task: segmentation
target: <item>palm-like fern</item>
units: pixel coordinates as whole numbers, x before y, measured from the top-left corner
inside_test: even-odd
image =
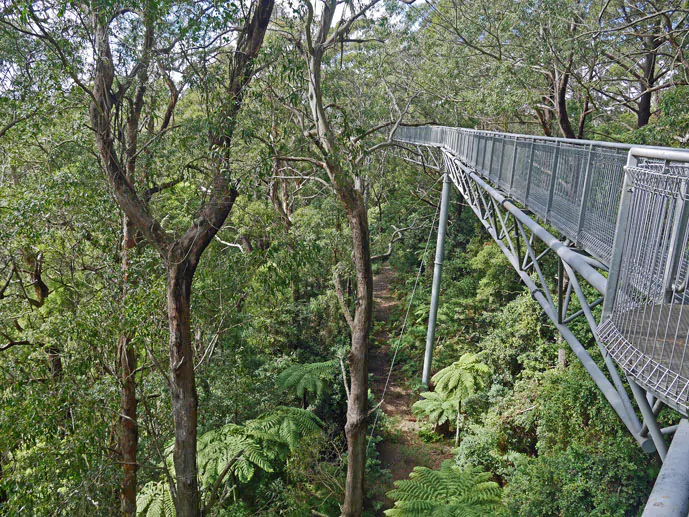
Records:
[[[490,370],[488,366],[478,361],[478,357],[474,354],[466,353],[461,356],[459,360],[435,374],[432,379],[435,386],[436,391],[440,391],[451,395],[455,398],[459,398],[463,399],[473,394],[482,387]]]
[[[198,438],[198,452],[199,480],[202,486],[209,485],[220,476],[225,475],[228,471],[234,474],[240,482],[247,482],[254,476],[255,466],[267,472],[273,472],[271,462],[277,455],[277,451],[270,447],[266,447],[243,426],[229,424],[220,428],[203,434]]]
[[[294,449],[302,438],[316,433],[321,429],[322,423],[313,413],[301,409],[290,407],[280,407],[275,410],[250,421],[245,424],[246,429],[255,437],[268,442],[281,443],[287,445],[290,450]]]
[[[167,481],[161,481],[159,482],[150,482],[143,486],[137,495],[137,514],[146,517],[175,517],[176,512]]]
[[[456,400],[450,397],[445,393],[437,391],[435,392],[427,392],[421,393],[422,400],[417,401],[412,407],[413,414],[418,417],[422,416],[428,419],[432,423],[439,426],[447,422],[452,422],[456,419],[457,405]]]
[[[461,469],[449,460],[445,460],[439,470],[432,470],[425,467],[415,467],[408,480],[395,481],[395,489],[387,493],[388,497],[396,501],[393,508],[385,511],[385,515],[390,517],[475,517],[491,515],[501,507],[501,490],[497,483],[490,481],[492,474],[482,471],[478,468]]]
[[[253,420],[249,420],[243,425],[229,424],[199,436],[197,444],[198,449],[197,458],[199,469],[199,484],[211,503],[215,501],[216,492],[228,474],[239,483],[246,483],[255,475],[256,469],[273,473],[273,463],[294,449],[301,439],[319,431],[322,423],[313,413],[300,409],[288,407],[280,407]],[[174,517],[174,509],[167,481],[147,483],[140,492],[137,498],[138,514],[147,517]],[[166,462],[170,471],[175,472],[171,458],[172,447],[166,449]]]
[[[436,391],[445,394],[454,400],[457,405],[456,419],[456,429],[455,446],[457,446],[459,441],[459,422],[461,415],[461,405],[462,401],[476,393],[485,383],[488,375],[490,371],[488,366],[483,363],[479,362],[477,356],[473,354],[467,353],[461,356],[459,360],[435,374],[432,379],[434,383]]]
[[[296,364],[289,367],[277,376],[277,383],[280,388],[284,390],[293,390],[299,398],[303,400],[304,409],[306,409],[307,397],[307,393],[316,394],[317,397],[321,397],[326,391],[329,383],[327,382],[334,375],[335,360],[325,362]]]

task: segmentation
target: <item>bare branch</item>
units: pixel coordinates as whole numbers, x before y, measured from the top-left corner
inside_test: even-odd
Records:
[[[345,319],[351,330],[354,330],[354,321],[349,309],[345,300],[343,291],[338,271],[336,270],[333,275],[333,282],[335,287],[335,291]]]
[[[347,398],[348,401],[350,397],[350,388],[348,382],[344,360],[342,356],[338,357],[340,363],[342,374],[344,386]]]
[[[415,229],[418,227],[414,225],[398,229],[393,226],[394,231],[392,235],[388,245],[388,249],[385,253],[377,255],[371,257],[371,262],[375,261],[388,258],[391,256],[394,244],[399,241],[402,237],[404,232]]]

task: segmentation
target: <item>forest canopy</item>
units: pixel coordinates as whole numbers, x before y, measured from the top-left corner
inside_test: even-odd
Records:
[[[498,249],[457,195],[452,201],[433,371],[439,390],[420,386],[441,178],[437,170],[405,161],[394,138],[400,127],[433,124],[536,135],[680,147],[689,147],[689,6],[686,1],[566,0],[238,0],[234,1],[94,0],[89,2],[0,0],[0,515],[246,516],[251,515],[429,515],[436,510],[468,515],[638,515],[661,464],[642,452],[536,305]],[[438,490],[424,491],[430,478]]]

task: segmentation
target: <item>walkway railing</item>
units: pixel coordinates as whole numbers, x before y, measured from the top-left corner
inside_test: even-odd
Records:
[[[446,147],[456,156],[511,197],[550,224],[581,248],[606,265],[610,264],[615,229],[627,155],[632,146],[623,144],[539,137],[436,126],[400,127],[396,135],[396,140],[413,144]]]

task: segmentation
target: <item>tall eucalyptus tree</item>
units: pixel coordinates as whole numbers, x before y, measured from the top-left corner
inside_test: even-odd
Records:
[[[355,281],[353,313],[336,269],[335,289],[351,334],[351,345],[347,354],[349,380],[345,379],[347,410],[345,430],[348,447],[347,474],[342,515],[359,516],[363,510],[367,420],[370,414],[368,406],[368,376],[369,342],[372,320],[373,282],[367,199],[370,183],[366,168],[373,153],[392,145],[392,135],[408,111],[410,102],[397,104],[397,94],[387,81],[393,75],[380,59],[384,54],[381,35],[373,32],[374,23],[369,15],[378,7],[379,0],[356,2],[329,0],[321,3],[303,0],[294,4],[295,16],[286,16],[276,22],[288,41],[287,55],[295,59],[289,70],[299,70],[298,78],[290,77],[282,91],[274,85],[275,98],[295,124],[285,132],[297,130],[300,138],[289,140],[291,147],[282,142],[275,145],[273,151],[278,162],[311,168],[303,177],[320,181],[335,195],[345,214],[351,239],[351,255]],[[381,93],[392,106],[389,110],[377,110]]]
[[[28,35],[53,54],[70,76],[72,83],[86,94],[89,103],[88,112],[102,168],[117,203],[124,213],[127,239],[133,240],[136,231],[157,251],[166,270],[170,365],[167,379],[170,389],[175,435],[174,451],[175,481],[171,488],[178,516],[194,516],[200,513],[196,464],[197,426],[197,396],[194,368],[190,305],[193,278],[203,253],[227,218],[238,194],[231,170],[231,148],[237,119],[272,12],[274,0],[256,0],[248,3],[222,2],[95,2],[84,4],[56,1],[5,3],[2,24],[19,34]],[[206,183],[205,195],[186,218],[192,222],[175,235],[164,228],[160,217],[150,203],[152,193],[175,181],[166,170],[143,174],[135,167],[142,151],[164,136],[173,114],[179,90],[167,69],[173,61],[183,73],[193,69],[197,80],[204,80],[198,70],[221,66],[223,58],[226,66],[214,84],[216,91],[207,106],[209,117],[207,127],[212,169],[195,180]],[[170,86],[170,104],[162,115],[149,107],[147,117],[161,116],[161,129],[143,142],[140,135],[147,91],[153,86],[154,68]],[[130,471],[127,486],[125,513],[133,512],[131,500],[135,479]],[[122,348],[123,366],[132,366],[125,336]]]

